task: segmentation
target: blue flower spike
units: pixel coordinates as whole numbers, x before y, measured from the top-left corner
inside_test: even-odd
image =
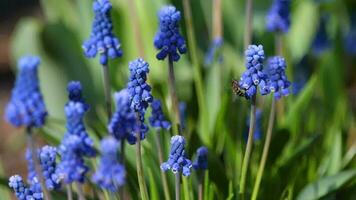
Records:
[[[193,168],[196,170],[204,170],[208,169],[208,149],[206,147],[202,146],[197,149],[197,155],[196,159],[193,163]]]
[[[239,86],[246,91],[245,95],[246,99],[250,99],[255,95],[257,94],[257,87],[260,86],[260,92],[263,96],[269,93],[267,85],[267,77],[265,73],[263,71],[263,62],[265,58],[264,50],[262,45],[249,45],[248,49],[245,52],[246,62],[245,64],[247,69],[242,75],[239,82]]]
[[[272,5],[266,17],[266,27],[269,32],[273,32],[284,33],[288,32],[290,27],[290,8],[291,0],[274,0]]]
[[[89,39],[83,43],[84,55],[89,58],[94,58],[98,54],[100,54],[100,63],[103,65],[107,65],[109,59],[115,59],[121,57],[122,55],[121,45],[119,40],[113,33],[113,24],[111,18],[110,12],[112,8],[112,6],[109,0],[94,0],[93,5],[93,9],[95,16],[92,26],[92,31]]]
[[[168,5],[170,6],[165,6],[161,8],[158,14],[159,22],[159,29],[155,36],[154,41],[154,46],[160,51],[156,56],[158,60],[164,60],[168,56],[169,60],[177,62],[180,58],[180,54],[184,54],[187,50],[185,40],[179,31],[179,22],[181,19],[181,13],[174,6]]]
[[[83,184],[85,175],[89,169],[84,162],[84,157],[93,157],[96,155],[96,151],[94,148],[94,143],[87,133],[85,128],[83,119],[85,114],[88,110],[88,107],[85,103],[83,99],[68,99],[70,100],[65,106],[65,111],[67,122],[66,126],[67,130],[62,140],[58,150],[62,158],[60,162],[56,171],[61,178],[63,178],[65,183],[79,182]],[[73,83],[69,83],[68,89],[72,84]],[[68,90],[69,94],[72,90]]]
[[[281,98],[281,96],[288,96],[290,92],[289,88],[291,84],[288,80],[285,72],[286,68],[286,63],[284,58],[279,56],[274,56],[276,57],[269,58],[268,61],[268,66],[267,71],[269,79],[269,90],[274,93],[274,96],[277,100]]]
[[[192,164],[190,160],[186,157],[185,152],[185,142],[186,144],[184,137],[179,135],[176,135],[171,138],[171,147],[169,156],[168,161],[161,164],[161,170],[166,171],[170,170],[170,168],[175,175],[177,173],[181,173],[185,176],[190,176]]]
[[[149,119],[150,125],[155,128],[159,130],[159,129],[163,129],[168,130],[171,128],[171,123],[165,119],[162,109],[160,100],[156,99],[155,98],[151,104],[152,112],[152,113],[151,117]]]
[[[39,57],[33,56],[24,56],[19,60],[18,65],[18,74],[16,79],[15,86],[12,91],[11,97],[9,102],[6,107],[5,112],[5,119],[11,124],[16,127],[20,127],[22,126],[30,128],[33,127],[42,127],[44,124],[47,116],[47,112],[45,104],[40,90],[38,74],[38,69],[40,62]]]
[[[97,170],[93,176],[93,181],[101,187],[101,188],[106,189],[112,192],[117,192],[119,187],[125,183],[125,171],[124,166],[119,163],[118,156],[119,142],[110,136],[105,138],[101,141],[101,151],[102,155],[99,166]]]
[[[9,178],[9,187],[13,189],[18,200],[42,200],[44,199],[43,194],[41,190],[40,183],[39,185],[38,180],[31,185],[30,184],[30,188],[27,187],[24,182],[21,176],[17,175],[14,175]]]

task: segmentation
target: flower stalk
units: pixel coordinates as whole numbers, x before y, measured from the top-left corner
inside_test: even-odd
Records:
[[[271,107],[268,125],[266,137],[264,146],[261,160],[259,166],[256,179],[253,190],[252,196],[251,200],[256,200],[258,196],[258,193],[260,184],[263,174],[264,170],[268,155],[270,145],[272,136],[272,132],[274,123],[276,108],[276,102],[274,97],[272,97]]]
[[[86,200],[82,187],[82,185],[80,183],[76,182],[77,189],[78,199],[81,200]]]
[[[180,172],[177,172],[175,175],[175,200],[180,200],[180,183],[181,185],[180,180]]]
[[[105,101],[107,113],[107,116],[110,121],[112,114],[111,108],[112,108],[111,91],[110,81],[109,70],[108,65],[103,65],[103,79],[104,83]]]
[[[172,105],[172,109],[174,113],[174,123],[175,123],[177,128],[175,130],[174,128],[176,134],[181,135],[182,132],[181,127],[181,121],[180,116],[179,103],[176,90],[175,77],[174,70],[173,61],[170,57],[168,60],[169,67],[168,82],[171,101]]]
[[[47,200],[52,200],[52,198],[50,194],[47,189],[44,178],[42,172],[42,168],[38,159],[36,147],[35,142],[33,136],[32,129],[31,127],[27,127],[26,129],[28,142],[28,145],[30,149],[33,162],[34,162],[35,169],[37,177],[39,180],[44,197]]]
[[[71,184],[69,184],[66,186],[67,196],[67,200],[73,200],[73,196],[72,191]]]

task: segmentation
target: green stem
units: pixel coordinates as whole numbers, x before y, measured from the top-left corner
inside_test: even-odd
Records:
[[[181,133],[181,125],[180,127],[181,121],[180,116],[179,103],[176,90],[175,77],[173,63],[173,61],[170,57],[168,60],[169,67],[168,82],[170,95],[172,106],[172,110],[174,114],[174,121],[177,127],[176,134],[180,135]]]
[[[108,65],[103,65],[103,76],[105,97],[105,101],[107,113],[108,120],[110,120],[110,119],[112,115],[112,109],[111,111],[112,106],[111,93],[110,79]]]
[[[175,175],[175,200],[180,200],[180,183],[181,185],[180,180],[180,172],[177,172]]]
[[[272,100],[270,113],[267,131],[266,138],[264,146],[261,160],[259,166],[256,179],[253,190],[252,196],[251,200],[256,200],[257,198],[260,184],[263,174],[264,170],[268,155],[270,143],[271,143],[272,133],[274,123],[276,106],[275,98],[273,97],[272,96]]]
[[[255,125],[256,119],[255,121],[256,109],[256,96],[253,96],[251,100],[251,107],[250,120],[248,137],[245,152],[243,159],[241,175],[240,180],[240,189],[239,193],[241,197],[241,199],[245,199],[245,190],[246,178],[251,155],[252,151],[253,142]]]
[[[201,130],[201,133],[207,134],[207,130],[208,126],[203,126],[206,125],[208,120],[208,116],[206,113],[206,105],[205,101],[203,83],[201,73],[201,68],[199,62],[198,55],[196,47],[196,41],[194,32],[193,21],[192,17],[190,4],[189,0],[183,0],[184,15],[186,24],[187,35],[188,41],[188,48],[190,53],[193,66],[194,79],[196,92],[197,94],[197,98],[201,119],[202,126],[201,127],[205,130]]]
[[[67,200],[73,200],[73,196],[71,186],[71,184],[69,184],[66,186],[67,194]]]
[[[199,179],[198,192],[198,200],[203,200],[204,198],[204,183],[205,175],[205,171],[203,171],[203,173],[201,175]]]
[[[141,141],[140,132],[139,130],[136,134],[136,155],[137,173],[138,179],[141,196],[141,199],[144,200],[148,200],[148,194],[144,177],[144,173],[143,169],[141,151]],[[136,114],[136,116],[138,123],[140,123],[139,116],[139,114]],[[138,124],[138,127],[140,127],[140,124]]]
[[[253,14],[253,0],[247,0],[246,3],[246,16],[245,27],[244,42],[244,46],[246,50],[249,44],[250,46],[252,39],[252,32]]]
[[[38,154],[31,127],[27,127],[26,129],[28,138],[28,146],[30,150],[35,169],[36,175],[36,176],[39,180],[43,194],[44,194],[44,199],[48,200],[52,200],[52,199],[51,195],[47,189],[45,182],[45,180],[43,176],[42,169],[38,156],[37,156]]]
[[[167,177],[166,173],[161,170],[161,178],[163,186],[165,198],[166,200],[170,200],[171,199],[169,189]],[[156,135],[155,139],[158,152],[159,162],[160,164],[163,163],[163,153],[161,145],[161,139],[160,135],[161,131],[159,130],[158,129]]]
[[[76,182],[77,189],[78,199],[81,200],[86,200],[84,193],[82,189],[82,185],[80,183]]]

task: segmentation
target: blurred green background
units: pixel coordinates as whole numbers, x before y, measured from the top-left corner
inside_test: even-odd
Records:
[[[356,164],[355,160],[356,146],[356,2],[352,0],[292,0],[290,32],[282,36],[283,54],[288,64],[288,76],[292,83],[293,94],[278,103],[277,117],[270,152],[260,190],[259,199],[356,199]],[[239,77],[244,70],[243,47],[245,4],[244,0],[222,0],[223,47],[219,50],[223,58],[222,62],[216,61],[208,65],[204,64],[204,58],[212,39],[212,0],[190,0],[195,39],[188,42],[188,52],[175,66],[179,101],[187,103],[185,133],[188,142],[187,153],[191,158],[199,145],[206,145],[210,149],[208,178],[206,182],[206,199],[237,199],[239,179],[246,134],[248,129],[246,122],[249,111],[249,104],[246,100],[234,97],[231,91],[231,80]],[[90,133],[97,143],[106,133],[102,71],[97,59],[89,60],[83,56],[81,43],[89,37],[93,15],[90,0],[48,0],[36,1],[6,0],[0,2],[0,114],[3,115],[3,109],[9,97],[16,71],[16,59],[27,54],[40,55],[42,62],[39,72],[41,87],[50,116],[46,126],[38,132],[42,142],[57,145],[65,132],[63,107],[67,99],[65,86],[69,80],[79,80],[83,85],[85,99],[92,106],[86,122]],[[156,60],[153,39],[158,26],[157,11],[163,5],[172,3],[185,15],[182,0],[131,0],[111,0],[113,6],[112,15],[115,33],[121,40],[124,56],[109,63],[111,80],[114,92],[126,86],[129,61],[137,58],[140,53],[134,29],[138,27],[142,38],[144,58],[150,65],[149,81],[153,88],[154,96],[162,100],[166,111],[170,108],[167,84],[167,63]],[[6,122],[0,121],[1,184],[0,193],[1,199],[10,199],[6,178],[15,173],[26,174],[26,163],[24,157],[25,138],[22,130],[13,129]],[[151,131],[143,145],[144,163],[150,196],[154,199],[163,198],[160,183],[159,167],[153,139],[155,132]],[[265,16],[272,1],[254,0],[253,43],[263,45],[267,56],[273,56],[275,51],[274,35],[265,30]],[[262,137],[255,142],[247,184],[247,191],[251,192],[260,159],[269,112],[270,98],[258,96],[258,107],[263,111],[262,128]],[[138,193],[134,156],[128,156],[128,189],[135,200]],[[197,187],[197,178],[194,174],[190,179],[183,179],[183,199],[196,199]],[[325,46],[318,45],[318,30],[323,19],[325,27],[324,36]],[[182,18],[181,25],[183,34],[187,40],[187,22]],[[135,20],[131,9],[137,9],[138,25]],[[171,133],[166,133],[166,153]],[[198,78],[202,78],[202,87],[197,87]],[[133,155],[133,148],[129,147],[126,154]],[[196,48],[196,55],[192,54],[192,48]],[[202,96],[197,95],[200,89]]]

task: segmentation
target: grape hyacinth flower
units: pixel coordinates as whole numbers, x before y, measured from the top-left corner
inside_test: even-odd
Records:
[[[126,88],[114,94],[116,104],[116,110],[108,125],[108,129],[110,134],[118,140],[126,139],[131,144],[136,144],[136,139],[135,134],[137,123],[135,112],[131,109],[130,105],[131,105],[129,93]],[[145,124],[141,124],[141,129],[140,131],[141,135],[141,139],[145,139],[145,135],[148,130],[148,128]]]
[[[207,52],[205,56],[205,60],[204,61],[205,65],[209,65],[213,64],[214,58],[217,56],[219,62],[221,63],[223,59],[222,53],[219,52],[219,51],[223,44],[223,40],[220,36],[219,38],[215,38],[210,45]]]
[[[181,126],[183,130],[186,126],[186,114],[187,104],[184,102],[180,102],[179,105],[180,116],[180,120],[182,124],[181,125]]]
[[[28,188],[23,181],[22,177],[18,175],[14,175],[9,178],[9,187],[13,189],[18,200],[44,200],[42,191],[41,193],[41,188],[39,183],[37,181],[35,182]]]
[[[204,170],[208,169],[208,149],[206,147],[202,146],[197,149],[197,157],[195,161],[193,163],[193,165],[192,165],[195,170]]]
[[[5,112],[5,119],[11,124],[16,127],[24,126],[29,128],[34,127],[42,127],[45,121],[47,115],[47,111],[42,96],[40,89],[38,75],[38,67],[40,63],[40,59],[35,56],[24,56],[19,60],[18,64],[18,68],[19,72],[16,79],[15,87],[13,88],[10,100],[6,107]]]
[[[129,81],[127,85],[127,88],[129,92],[130,100],[131,103],[130,106],[135,112],[139,114],[141,120],[143,120],[144,115],[146,110],[149,105],[153,100],[153,98],[151,94],[151,87],[146,83],[147,79],[147,75],[149,72],[149,64],[142,59],[143,58],[139,58],[129,63],[129,67],[130,73]]]
[[[174,61],[177,62],[180,58],[179,54],[183,54],[187,52],[185,41],[183,37],[179,31],[179,22],[181,19],[181,13],[173,6],[165,6],[160,9],[158,14],[159,22],[159,29],[155,36],[154,41],[154,46],[161,51],[156,55],[158,60],[164,60],[168,56],[170,61]]]
[[[91,58],[95,57],[99,52],[100,56],[100,63],[103,65],[107,65],[109,58],[114,59],[122,56],[121,44],[119,40],[113,33],[113,26],[110,13],[112,6],[109,0],[94,0],[93,5],[93,9],[95,16],[92,26],[92,31],[89,39],[84,42],[83,45],[84,53],[86,57]]]
[[[102,154],[99,166],[97,170],[93,176],[92,180],[102,188],[106,189],[112,192],[116,192],[120,186],[122,186],[125,182],[125,171],[124,166],[119,163],[118,156],[119,142],[114,139],[114,138],[109,136],[101,141],[101,152]]]
[[[156,99],[155,98],[151,104],[152,112],[152,113],[151,117],[149,119],[150,125],[155,128],[158,129],[164,129],[169,130],[171,127],[171,125],[169,121],[166,121],[166,120],[163,113],[160,100]]]
[[[186,158],[185,151],[185,140],[183,136],[176,135],[171,138],[171,147],[169,156],[168,161],[161,164],[161,168],[164,172],[171,169],[173,173],[180,173],[180,172],[185,176],[190,176],[191,172],[190,170],[192,166],[192,164],[190,160]]]
[[[80,183],[84,182],[84,177],[88,169],[84,162],[84,157],[94,157],[96,153],[92,139],[88,135],[85,128],[83,120],[84,115],[88,110],[87,105],[82,101],[74,101],[70,100],[65,107],[65,112],[67,120],[67,124],[66,125],[67,131],[65,134],[59,147],[59,152],[62,158],[59,164],[57,169],[57,173],[64,179],[65,183],[71,183],[75,181]]]
[[[269,93],[266,80],[266,75],[263,71],[263,62],[265,58],[263,47],[262,45],[249,45],[248,49],[245,51],[246,61],[246,69],[247,69],[242,75],[239,82],[239,86],[246,91],[245,98],[247,99],[251,99],[257,92],[257,86],[260,86],[260,91],[262,95],[265,95]]]
[[[344,48],[347,54],[352,55],[356,55],[356,14],[354,13],[352,13],[350,18],[349,21],[351,22],[350,27],[348,31],[344,36],[343,40]]]
[[[288,32],[290,25],[290,8],[291,0],[274,0],[272,5],[266,17],[266,27],[269,32],[273,32],[284,33]]]
[[[288,96],[290,92],[288,88],[291,84],[288,80],[286,74],[285,75],[286,64],[285,59],[279,56],[274,56],[276,57],[269,58],[268,61],[268,66],[267,71],[269,79],[268,83],[269,87],[269,90],[274,93],[274,96],[277,100],[281,98],[281,96]]]
[[[85,110],[87,110],[89,109],[89,105],[85,103],[85,101],[83,97],[82,96],[82,86],[80,82],[78,81],[70,81],[67,86],[68,97],[69,101],[75,102],[79,102],[83,104],[85,106]]]
[[[314,54],[319,55],[329,48],[330,48],[331,45],[330,40],[328,36],[326,28],[327,20],[327,16],[322,16],[320,20],[320,22],[317,33],[312,44],[312,49]]]
[[[54,147],[46,145],[39,150],[37,155],[42,171],[47,189],[51,190],[58,189],[59,189],[61,185],[60,182],[60,177],[57,175],[56,170],[56,159],[57,149]],[[31,184],[34,180],[38,180],[36,175],[35,166],[32,157],[31,151],[28,149],[26,152],[26,158],[28,162],[28,170],[29,174],[28,176],[28,180]]]

